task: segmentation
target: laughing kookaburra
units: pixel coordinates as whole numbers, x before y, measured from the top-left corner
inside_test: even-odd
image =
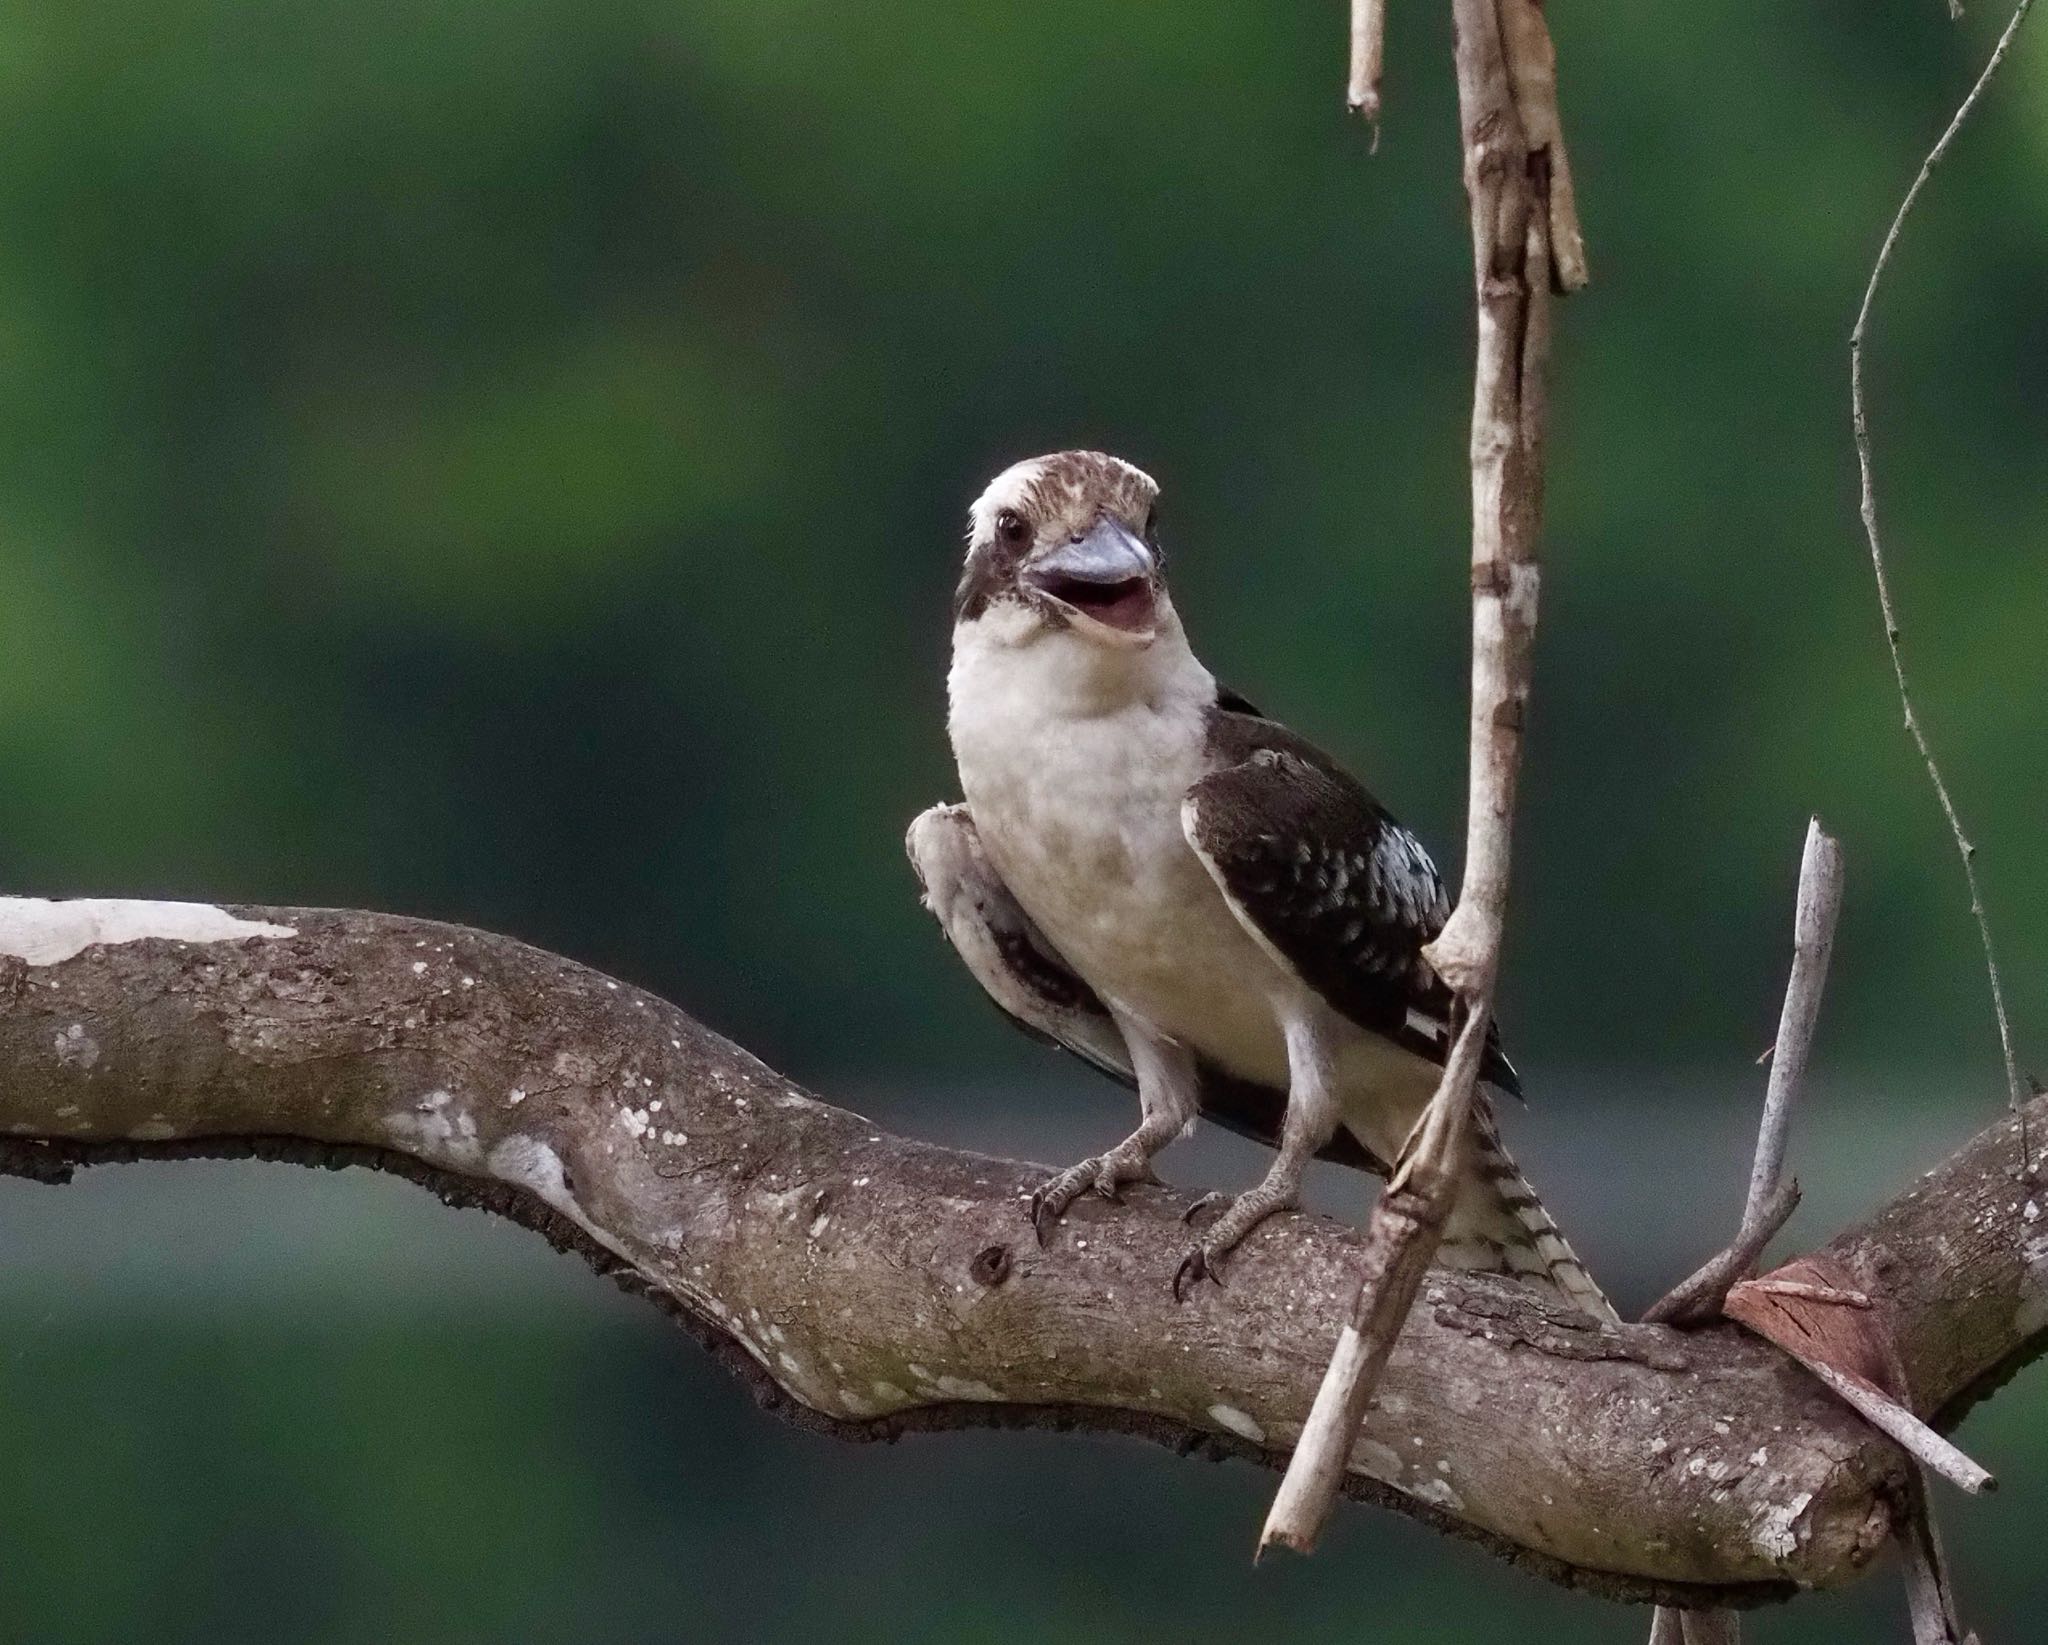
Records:
[[[1421,954],[1450,911],[1442,882],[1423,846],[1324,754],[1220,685],[1192,652],[1163,581],[1152,478],[1099,452],[1064,452],[1011,466],[974,503],[953,632],[949,728],[966,804],[935,807],[913,822],[907,842],[929,905],[983,987],[1014,1020],[1137,1089],[1141,1123],[1122,1143],[1049,1179],[1030,1204],[1042,1240],[1079,1195],[1149,1178],[1152,1156],[1204,1115],[1277,1148],[1271,1170],[1205,1228],[1175,1278],[1175,1290],[1217,1271],[1219,1259],[1272,1212],[1297,1205],[1306,1164],[1316,1156],[1385,1173],[1433,1093],[1448,1049],[1451,995]],[[1439,1260],[1533,1275],[1585,1310],[1613,1314],[1500,1144],[1483,1098],[1478,1137]],[[1481,1078],[1494,1092],[1518,1093],[1517,1076],[1494,1041]]]

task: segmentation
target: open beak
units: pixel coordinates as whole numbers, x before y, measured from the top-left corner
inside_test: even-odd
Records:
[[[1044,553],[1027,568],[1025,578],[1032,587],[1086,620],[1129,636],[1149,638],[1155,628],[1157,594],[1155,557],[1142,541],[1120,525],[1104,518],[1085,534]]]

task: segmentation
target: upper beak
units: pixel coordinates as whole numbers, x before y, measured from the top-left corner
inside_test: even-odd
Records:
[[[1143,542],[1119,524],[1103,518],[1084,535],[1048,551],[1031,564],[1026,575],[1042,588],[1063,581],[1110,585],[1151,577],[1155,568],[1154,556]]]

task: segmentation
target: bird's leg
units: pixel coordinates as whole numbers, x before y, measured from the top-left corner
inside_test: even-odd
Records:
[[[1049,1179],[1030,1198],[1030,1214],[1041,1245],[1072,1203],[1090,1188],[1113,1200],[1124,1183],[1151,1179],[1151,1158],[1188,1127],[1197,1111],[1197,1085],[1193,1054],[1112,1005],[1111,1011],[1126,1038],[1139,1088],[1141,1121],[1137,1129],[1106,1153],[1084,1160]]]
[[[1184,1299],[1188,1287],[1205,1277],[1219,1282],[1218,1261],[1271,1214],[1299,1206],[1303,1178],[1310,1160],[1333,1138],[1339,1121],[1331,1040],[1319,1020],[1290,1014],[1285,1021],[1290,1080],[1287,1106],[1277,1156],[1263,1179],[1252,1189],[1238,1196],[1204,1231],[1200,1240],[1184,1259],[1172,1282],[1176,1299]]]

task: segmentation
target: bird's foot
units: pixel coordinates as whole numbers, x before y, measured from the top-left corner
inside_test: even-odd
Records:
[[[1127,1142],[1101,1155],[1086,1159],[1050,1178],[1031,1195],[1028,1204],[1030,1218],[1041,1247],[1048,1241],[1051,1232],[1074,1202],[1091,1189],[1107,1200],[1119,1201],[1124,1183],[1154,1180],[1147,1155]]]
[[[1194,1225],[1200,1218],[1218,1215],[1230,1202],[1231,1196],[1221,1191],[1209,1191],[1191,1203],[1183,1213],[1182,1219],[1185,1224]]]
[[[1271,1214],[1296,1207],[1300,1201],[1296,1185],[1265,1182],[1231,1201],[1182,1261],[1174,1277],[1172,1288],[1176,1301],[1184,1301],[1195,1285],[1205,1278],[1221,1287],[1220,1260]],[[1223,1196],[1207,1195],[1186,1213],[1186,1221]]]

